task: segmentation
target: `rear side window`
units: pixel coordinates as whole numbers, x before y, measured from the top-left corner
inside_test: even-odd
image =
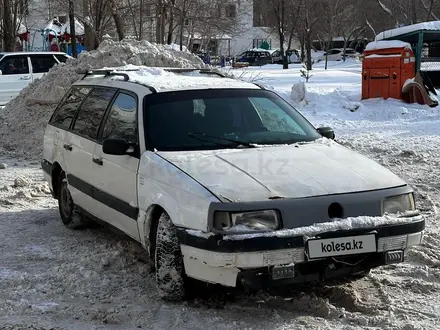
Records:
[[[1,69],[3,75],[27,74],[29,74],[29,69],[28,60],[27,56],[22,56],[18,55],[20,56],[7,56],[2,59],[0,63],[0,71]]]
[[[96,140],[101,122],[106,110],[114,95],[117,90],[101,87],[97,87],[91,92],[82,105],[73,128],[74,132],[85,137]]]
[[[133,143],[137,143],[137,102],[136,98],[129,94],[124,93],[120,93],[112,106],[103,130],[102,140],[111,138],[118,139],[122,139]]]
[[[58,61],[62,62],[60,63],[65,63],[67,61],[68,57],[64,55],[54,55]]]
[[[33,73],[45,73],[49,71],[55,64],[58,64],[52,55],[48,54],[49,55],[32,55],[30,56],[33,69]]]
[[[69,129],[79,107],[82,102],[91,90],[91,87],[72,87],[68,95],[59,107],[55,111],[50,121],[52,125],[66,129]]]

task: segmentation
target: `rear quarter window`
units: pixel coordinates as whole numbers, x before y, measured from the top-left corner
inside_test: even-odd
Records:
[[[49,122],[49,124],[65,129],[69,129],[72,122],[79,108],[83,101],[90,92],[92,88],[88,87],[77,86],[71,88],[67,95],[59,105],[53,114]]]

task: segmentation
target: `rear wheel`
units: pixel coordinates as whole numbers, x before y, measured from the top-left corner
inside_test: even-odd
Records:
[[[183,259],[180,248],[175,227],[172,222],[168,214],[164,212],[159,219],[156,236],[155,263],[156,277],[156,281],[159,295],[163,300],[174,301],[182,300],[185,295],[185,283]]]
[[[58,200],[59,210],[62,221],[65,226],[71,229],[81,229],[86,225],[86,221],[80,213],[71,196],[68,186],[65,174],[64,172],[61,172],[58,181]]]

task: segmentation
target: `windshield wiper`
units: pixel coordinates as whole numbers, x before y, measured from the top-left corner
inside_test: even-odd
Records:
[[[191,132],[193,133],[189,133],[188,136],[207,142],[212,142],[210,141],[200,139],[199,135],[207,138],[211,138],[231,142],[237,145],[237,147],[240,146],[242,146],[250,148],[254,148],[257,146],[251,143],[222,137],[208,135],[204,133],[198,132]],[[222,144],[218,144],[220,145],[227,146],[223,144]]]

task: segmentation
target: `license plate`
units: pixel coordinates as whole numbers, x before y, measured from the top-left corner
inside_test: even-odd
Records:
[[[272,270],[272,279],[275,280],[290,278],[293,278],[295,275],[294,265],[290,265],[288,266],[274,266]]]
[[[377,252],[376,243],[376,238],[374,234],[372,235],[367,235],[322,239],[311,239],[307,241],[308,245],[308,251],[309,259],[323,258],[328,257],[350,255]]]

